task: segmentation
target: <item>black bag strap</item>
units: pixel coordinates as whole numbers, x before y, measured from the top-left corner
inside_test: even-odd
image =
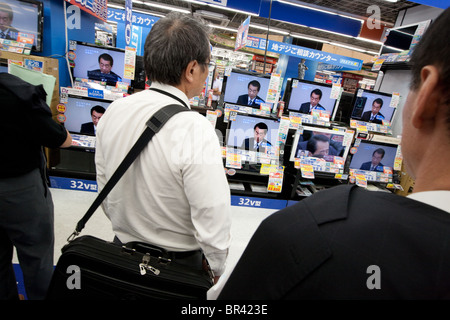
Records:
[[[85,214],[78,222],[75,231],[71,234],[67,240],[70,241],[78,235],[82,230],[87,222],[115,185],[144,148],[156,133],[159,132],[164,125],[171,117],[180,112],[186,111],[190,111],[190,109],[177,104],[172,104],[164,107],[159,110],[147,121],[145,130],[135,143],[109,180],[107,182],[99,194]]]

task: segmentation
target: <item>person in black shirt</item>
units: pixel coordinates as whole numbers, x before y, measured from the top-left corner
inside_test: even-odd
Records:
[[[112,56],[106,53],[104,53],[99,56],[98,60],[99,64],[99,69],[92,70],[88,71],[88,79],[100,81],[104,81],[111,85],[115,85],[117,81],[122,81],[121,77],[112,71],[113,64],[114,62]]]
[[[12,263],[13,249],[15,247],[24,279],[27,298],[31,300],[44,299],[53,271],[54,240],[53,223],[53,204],[45,173],[46,164],[42,146],[53,148],[70,146],[72,140],[70,135],[64,127],[53,120],[50,109],[45,101],[46,94],[42,85],[34,86],[9,73],[0,73],[0,145],[4,151],[0,160],[0,299],[19,299],[15,276]]]

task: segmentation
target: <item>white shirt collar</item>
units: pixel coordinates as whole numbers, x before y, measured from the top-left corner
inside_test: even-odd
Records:
[[[170,93],[178,97],[184,101],[189,108],[191,108],[189,100],[185,93],[179,89],[173,86],[164,84],[157,82],[152,82],[152,83],[151,87],[159,89]]]
[[[427,204],[450,213],[450,190],[436,190],[434,191],[425,191],[421,192],[413,193],[407,196],[407,197]]]

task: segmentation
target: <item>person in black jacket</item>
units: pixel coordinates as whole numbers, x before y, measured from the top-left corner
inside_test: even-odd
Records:
[[[383,105],[383,100],[380,98],[378,98],[374,100],[372,104],[371,111],[364,112],[361,118],[362,121],[371,122],[379,124],[382,124],[382,122],[385,118],[385,117],[380,111]]]
[[[257,81],[253,80],[248,83],[248,94],[240,95],[236,103],[240,105],[246,105],[254,107],[260,107],[260,104],[266,102],[258,96],[258,94],[261,88],[261,84]]]
[[[42,85],[34,86],[9,73],[0,73],[0,144],[4,152],[0,158],[0,299],[19,299],[18,292],[12,262],[13,250],[15,246],[23,275],[27,298],[33,300],[44,299],[53,273],[54,238],[53,225],[53,204],[50,191],[47,185],[46,174],[46,164],[42,146],[53,148],[70,146],[72,140],[70,135],[64,127],[53,120],[50,109],[46,103],[46,94]],[[20,121],[15,121],[20,114]]]
[[[447,167],[450,156],[450,60],[450,46],[441,45],[450,39],[450,9],[446,9],[431,25],[416,47],[412,55],[412,83],[403,112],[402,150],[407,169],[415,180],[414,192],[407,197],[389,193],[368,191],[355,185],[345,185],[318,192],[310,197],[271,215],[259,226],[220,293],[218,299],[450,299],[450,172]]]
[[[83,123],[80,129],[80,133],[95,135],[96,133],[97,126],[98,122],[105,112],[105,108],[99,105],[95,105],[97,106],[92,107],[90,111],[92,122]]]

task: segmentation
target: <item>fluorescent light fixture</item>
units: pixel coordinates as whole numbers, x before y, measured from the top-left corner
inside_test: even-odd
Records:
[[[353,37],[357,40],[369,42],[380,45],[384,44],[382,43],[384,42],[369,39],[360,37]]]
[[[368,50],[359,48],[358,48],[351,46],[346,45],[335,42],[331,42],[330,45],[338,46],[341,47],[356,51],[364,53],[373,54],[371,55],[376,55],[379,53]]]
[[[266,26],[264,26],[253,24],[251,23],[248,27],[258,29],[266,31],[268,30],[268,27]],[[269,28],[269,31],[285,35],[289,35],[289,32],[284,31],[279,29],[273,28]]]
[[[167,5],[162,5],[162,4],[145,1],[133,0],[133,3],[142,4],[148,6],[162,9],[172,11],[176,11],[184,13],[191,13],[191,11],[186,9],[181,8]]]
[[[405,51],[405,50],[390,46],[385,46],[385,48],[390,48],[388,49],[394,50],[400,52]]]
[[[209,24],[208,26],[212,27],[213,28],[220,29],[228,31],[235,32],[236,32],[237,34],[238,30],[233,28],[225,27],[219,25]]]
[[[277,0],[278,2],[293,6],[300,7],[305,9],[312,10],[328,14],[333,15],[337,15],[342,17],[351,19],[359,21],[363,24],[364,20],[350,16],[342,14],[335,12],[322,9],[313,7],[314,6],[309,6],[296,3],[294,3],[282,0]]]
[[[119,9],[125,9],[124,6],[117,5],[111,4],[108,3],[107,7],[109,7]]]
[[[194,0],[183,0],[183,1],[197,4],[220,9],[223,10],[240,13],[240,14],[244,14],[254,16],[259,16],[259,14],[251,12],[240,10],[224,6],[208,3],[203,2]]]
[[[160,13],[158,13],[151,11],[142,10],[133,8],[132,10],[133,12],[145,14],[155,16],[161,17],[165,17],[165,15]]]
[[[355,38],[352,36],[344,34],[331,31],[327,30],[314,27],[310,27],[308,28],[320,31],[329,33],[350,38]]]

